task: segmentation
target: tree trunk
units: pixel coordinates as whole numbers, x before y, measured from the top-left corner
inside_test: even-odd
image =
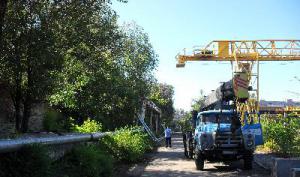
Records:
[[[22,120],[21,129],[22,133],[24,133],[28,131],[28,127],[29,121],[31,114],[32,100],[32,93],[34,84],[33,81],[32,62],[31,63],[32,57],[32,55],[34,51],[32,51],[32,39],[29,37],[26,42],[27,42],[28,46],[27,47],[27,55],[25,63],[26,65],[26,71],[27,83],[25,86],[25,96],[24,101],[23,116]],[[32,18],[32,2],[29,2],[30,6],[30,16],[29,16],[31,20],[29,34],[26,34],[28,38],[29,35],[32,34],[33,27]]]
[[[15,73],[15,89],[14,98],[15,114],[15,127],[17,132],[21,131],[20,130],[21,112],[22,93],[22,85],[21,87],[22,80],[21,63],[21,59],[20,57],[18,48],[15,49],[16,59],[16,70],[14,71]]]
[[[14,107],[15,105],[15,128],[18,133],[20,130],[20,126],[21,114],[20,116],[21,110],[21,89],[18,85],[16,88],[16,92],[14,100],[15,100],[14,103],[15,101]]]
[[[21,129],[22,133],[24,133],[28,131],[28,129],[29,119],[31,115],[31,111],[32,103],[29,93],[28,92],[25,100],[24,103],[23,117],[22,121],[22,125]]]
[[[33,93],[34,86],[32,66],[31,57],[31,49],[28,49],[30,50],[29,54],[27,58],[27,71],[26,69],[27,77],[27,84],[25,93],[24,106],[22,124],[22,128],[21,128],[23,133],[27,132],[28,131],[28,127],[29,119],[31,115],[32,102],[33,98],[32,91]],[[30,44],[29,47],[30,48]]]
[[[30,57],[28,57],[27,60],[27,86],[26,93],[24,101],[23,116],[22,123],[22,127],[21,129],[23,133],[27,132],[28,131],[28,127],[29,119],[31,115],[32,101],[32,92],[34,83],[33,82],[33,75],[31,65]]]

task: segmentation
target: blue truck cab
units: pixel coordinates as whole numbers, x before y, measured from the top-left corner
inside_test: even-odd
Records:
[[[195,121],[194,144],[194,153],[195,163],[198,170],[203,170],[205,160],[212,161],[221,161],[225,162],[237,160],[242,159],[244,160],[244,169],[251,169],[252,167],[253,153],[255,149],[255,134],[251,133],[254,132],[243,128],[240,121],[240,118],[237,114],[230,110],[210,110],[198,113]]]

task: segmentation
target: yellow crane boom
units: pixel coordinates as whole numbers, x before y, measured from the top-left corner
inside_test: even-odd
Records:
[[[289,61],[300,60],[300,40],[216,40],[211,42],[203,48],[195,47],[190,51],[184,50],[182,54],[177,54],[176,58],[178,62],[176,66],[179,67],[184,67],[186,61],[192,61],[248,61]]]
[[[192,50],[188,51],[184,48],[183,53],[176,55],[177,62],[176,67],[184,67],[187,61],[230,61],[232,65],[233,74],[233,78],[237,76],[241,77],[242,73],[246,74],[248,78],[244,81],[252,85],[256,85],[256,88],[248,91],[254,92],[249,100],[244,103],[236,100],[237,109],[243,115],[245,111],[256,114],[259,113],[259,61],[296,61],[300,60],[300,40],[288,40],[282,39],[280,40],[216,40],[211,42],[207,45],[203,47],[194,47]],[[255,64],[256,66],[256,73],[252,73]]]

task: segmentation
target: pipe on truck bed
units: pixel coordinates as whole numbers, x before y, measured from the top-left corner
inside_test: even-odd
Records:
[[[204,102],[204,107],[203,105],[202,110],[213,109],[219,109],[223,107],[224,103],[224,102],[235,101],[236,99],[240,102],[244,102],[249,98],[249,94],[248,91],[252,88],[250,87],[249,86],[248,73],[246,72],[235,72],[234,75],[233,79],[230,80],[221,84],[217,89],[207,96]]]

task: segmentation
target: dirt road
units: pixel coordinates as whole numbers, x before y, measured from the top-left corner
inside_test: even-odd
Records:
[[[246,171],[242,170],[243,168],[243,162],[241,161],[233,163],[229,165],[226,165],[222,163],[205,163],[205,171],[197,171],[195,167],[194,160],[185,158],[183,151],[182,137],[175,137],[172,139],[173,147],[171,148],[160,147],[153,157],[149,164],[145,166],[141,175],[143,177],[166,177],[170,176],[183,177],[190,177],[199,176],[210,177],[217,176],[228,177],[237,176],[246,177],[250,176],[257,177],[266,177],[270,176],[269,172],[260,167],[254,163],[252,168],[254,169]]]

